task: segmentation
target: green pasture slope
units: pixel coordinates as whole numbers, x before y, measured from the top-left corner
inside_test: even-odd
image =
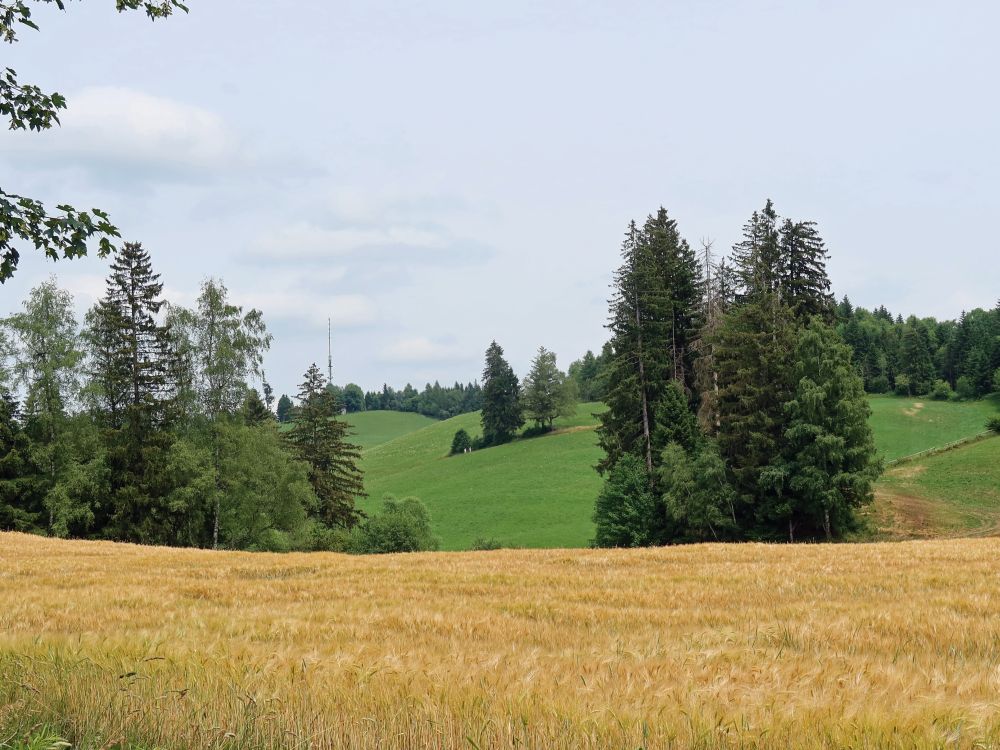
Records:
[[[506,445],[449,457],[448,453],[455,432],[462,427],[473,437],[481,433],[479,413],[467,414],[443,421],[365,451],[362,462],[368,498],[358,505],[369,512],[378,509],[384,494],[418,496],[427,506],[444,550],[468,549],[477,538],[493,538],[508,546],[543,547],[586,547],[593,535],[592,506],[602,483],[593,468],[601,455],[594,430],[598,421],[591,415],[604,407],[598,403],[580,404],[575,417],[558,420],[553,433],[540,437],[518,440]]]
[[[893,396],[873,396],[869,399],[872,411],[871,422],[876,442],[881,453],[887,461],[948,444],[984,432],[986,420],[990,417],[1000,415],[1000,393],[979,401],[956,402]]]
[[[462,427],[475,437],[481,430],[478,412],[439,422],[409,414],[374,412],[348,415],[348,420],[356,425],[357,441],[366,447],[362,461],[369,497],[358,504],[367,511],[377,510],[384,495],[417,496],[427,505],[444,550],[468,549],[478,538],[492,538],[506,545],[529,547],[579,547],[588,545],[593,535],[591,512],[602,481],[592,468],[602,455],[596,444],[594,413],[604,409],[600,403],[581,404],[574,418],[559,420],[553,434],[453,457],[447,455],[455,432]],[[945,402],[888,396],[871,397],[873,429],[879,450],[889,460],[982,433],[987,418],[1000,412],[1000,397],[976,402]],[[961,471],[975,474],[979,460],[1000,464],[1000,439],[971,452]],[[395,428],[402,434],[387,440]],[[988,503],[990,493],[977,493]],[[378,429],[383,420],[394,423]]]
[[[934,535],[992,535],[1000,533],[1000,436],[994,436],[941,453],[902,463],[889,469],[880,484],[883,489],[904,500],[897,504],[923,516],[924,527]]]
[[[415,413],[390,411],[369,411],[349,414],[343,417],[352,427],[353,434],[351,441],[360,446],[363,450],[371,448],[438,423],[435,419]]]

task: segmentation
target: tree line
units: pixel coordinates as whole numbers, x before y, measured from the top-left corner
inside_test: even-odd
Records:
[[[343,405],[314,363],[308,368],[298,394],[295,420],[288,430],[279,431],[273,410],[274,395],[261,366],[272,341],[260,311],[234,306],[222,281],[206,279],[193,309],[167,303],[148,253],[138,243],[125,243],[114,253],[104,295],[78,325],[71,295],[50,279],[31,291],[20,312],[0,321],[0,529],[151,544],[248,549],[336,549],[359,552],[425,548],[434,544],[427,516],[419,501],[387,499],[382,513],[370,518],[356,509],[355,501],[365,495],[359,448],[350,441],[350,426],[340,418]]]
[[[687,541],[757,539],[791,541],[840,538],[859,527],[857,510],[872,500],[874,482],[881,470],[868,421],[869,407],[850,349],[836,328],[836,311],[826,270],[827,250],[814,222],[780,219],[770,201],[746,223],[730,259],[713,260],[708,246],[701,258],[681,236],[676,221],[662,208],[639,225],[634,222],[627,228],[610,303],[610,355],[603,374],[607,409],[599,415],[598,437],[605,455],[596,468],[606,478],[594,511],[597,546],[638,546]]]
[[[883,305],[873,311],[854,307],[845,296],[836,308],[837,330],[854,351],[855,362],[867,390],[872,393],[896,392],[900,395],[927,395],[938,399],[957,398],[977,398],[1000,390],[1000,300],[992,310],[976,309],[963,313],[958,320],[938,321],[934,318],[894,317]]]

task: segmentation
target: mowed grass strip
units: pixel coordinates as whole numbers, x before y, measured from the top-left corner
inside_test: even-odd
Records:
[[[342,418],[352,426],[352,433],[351,441],[363,449],[369,449],[434,424],[438,421],[420,414],[382,410],[346,414]]]
[[[321,553],[278,555],[153,548],[0,534],[0,738],[23,736],[44,725],[81,748],[121,747],[334,748],[418,747],[673,748],[991,747],[1000,741],[1000,587],[1000,541],[984,539],[861,545],[710,545],[644,550],[520,550],[357,557]]]
[[[574,416],[557,420],[553,433],[461,455],[447,456],[455,433],[461,427],[474,437],[481,433],[480,414],[465,414],[430,426],[364,452],[362,463],[369,498],[358,505],[363,509],[376,512],[385,494],[418,496],[428,508],[435,532],[441,539],[443,548],[453,550],[467,549],[479,538],[492,538],[506,545],[529,547],[586,547],[593,536],[592,510],[602,481],[593,468],[603,454],[597,446],[595,413],[604,409],[601,403],[580,404]]]
[[[991,417],[1000,415],[1000,393],[989,398],[975,401],[956,402],[893,396],[870,396],[869,401],[872,410],[871,423],[876,443],[883,457],[890,460],[910,455],[976,435],[985,431],[985,423]]]
[[[1000,534],[1000,437],[990,437],[943,453],[912,460],[889,468],[881,481],[879,502],[891,505],[902,529],[912,525],[920,535]]]

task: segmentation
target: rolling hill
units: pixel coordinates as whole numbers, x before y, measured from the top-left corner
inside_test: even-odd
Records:
[[[437,420],[415,413],[391,411],[369,411],[349,414],[343,418],[352,426],[352,441],[363,449],[369,449],[437,423]]]
[[[477,539],[491,538],[510,546],[537,547],[586,547],[593,533],[590,515],[601,481],[592,467],[602,455],[596,444],[594,412],[604,408],[600,403],[579,404],[576,416],[556,421],[554,433],[462,455],[447,456],[456,430],[464,427],[473,437],[481,433],[479,413],[467,414],[443,421],[366,450],[362,461],[369,498],[358,505],[367,511],[377,510],[383,495],[418,496],[427,505],[444,549],[468,549]]]
[[[491,539],[507,546],[538,547],[586,547],[593,535],[591,512],[602,481],[593,469],[602,454],[596,444],[594,413],[604,408],[600,403],[581,404],[575,417],[558,421],[552,434],[458,456],[447,456],[455,432],[462,427],[474,436],[480,433],[479,413],[458,416],[374,445],[364,452],[362,464],[370,497],[358,504],[367,511],[376,511],[384,494],[419,497],[430,511],[434,528],[446,550],[469,549],[478,539]],[[881,455],[891,460],[981,433],[987,417],[1000,412],[1000,398],[972,402],[937,402],[890,396],[871,397],[873,430]],[[881,485],[877,513],[884,535],[899,536],[887,527],[898,523],[903,537],[915,522],[887,507],[891,473]],[[361,426],[365,417],[388,413],[376,412],[349,416]],[[931,505],[948,504],[947,496],[931,496]],[[931,527],[943,534],[949,525]],[[990,459],[977,453],[974,458]]]

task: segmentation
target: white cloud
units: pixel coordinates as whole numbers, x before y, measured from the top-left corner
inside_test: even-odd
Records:
[[[292,257],[301,258],[305,257],[320,258],[334,256],[345,256],[371,248],[402,247],[417,249],[434,249],[442,246],[447,240],[438,233],[418,228],[404,226],[377,228],[347,228],[329,229],[306,223],[297,223],[283,228],[261,238],[257,245],[266,258]]]
[[[265,321],[273,319],[284,319],[299,320],[325,328],[328,317],[336,329],[356,328],[375,323],[379,318],[377,306],[371,298],[362,294],[327,295],[307,292],[297,288],[275,290],[264,290],[232,294],[233,300],[245,308],[257,308],[263,312]]]
[[[444,344],[433,341],[425,337],[418,336],[399,340],[382,350],[381,360],[388,363],[405,364],[440,362],[454,362],[466,359],[468,353],[453,344]]]
[[[18,161],[84,167],[100,176],[121,176],[123,170],[146,178],[193,173],[208,174],[216,170],[237,167],[244,159],[238,139],[218,114],[193,105],[121,87],[90,87],[68,98],[68,108],[62,118],[62,126],[42,133],[21,134],[9,140],[13,157]]]

